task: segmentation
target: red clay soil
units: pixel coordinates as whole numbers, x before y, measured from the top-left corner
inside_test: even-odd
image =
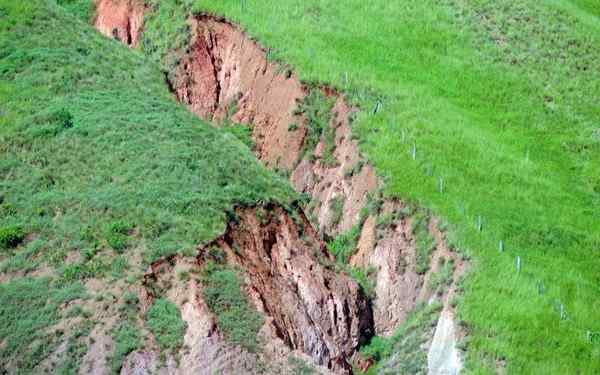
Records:
[[[228,263],[245,270],[249,295],[255,299],[255,303],[267,316],[271,317],[274,330],[287,346],[294,350],[299,350],[311,356],[316,363],[340,373],[351,372],[350,359],[373,333],[372,312],[367,299],[356,282],[346,275],[336,273],[332,268],[333,259],[306,218],[299,212],[294,219],[280,207],[266,207],[258,216],[255,209],[240,209],[237,213],[240,222],[230,224],[225,234],[213,243],[226,251]]]
[[[253,136],[257,145],[256,151],[260,159],[268,165],[292,168],[298,157],[303,143],[304,131],[302,126],[296,132],[288,132],[288,126],[294,123],[301,125],[303,121],[292,113],[297,105],[297,101],[304,97],[304,89],[295,75],[283,72],[274,64],[269,63],[265,57],[265,51],[231,24],[206,16],[200,16],[190,21],[192,33],[190,51],[181,61],[175,75],[175,82],[170,82],[179,101],[188,105],[191,111],[203,118],[221,120],[225,118],[228,111],[233,112],[231,120],[238,123],[252,124],[254,128]]]
[[[118,1],[110,0],[95,0],[96,14],[94,25],[100,32],[109,37],[117,39],[127,45],[133,47],[138,45],[143,25],[145,8],[143,0],[122,0]]]

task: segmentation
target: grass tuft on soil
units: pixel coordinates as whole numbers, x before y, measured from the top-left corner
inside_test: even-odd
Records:
[[[202,279],[204,299],[210,309],[217,317],[217,323],[219,328],[230,342],[240,346],[249,351],[256,352],[259,348],[258,332],[264,321],[263,316],[252,307],[242,289],[243,283],[237,270],[232,268],[209,261],[204,268]]]

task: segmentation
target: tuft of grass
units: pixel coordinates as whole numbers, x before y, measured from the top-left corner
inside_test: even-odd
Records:
[[[133,226],[129,223],[121,220],[110,223],[108,227],[106,233],[106,239],[109,246],[118,252],[122,252],[123,250],[127,248],[128,242],[128,235]]]
[[[183,344],[184,335],[188,325],[182,320],[180,312],[176,305],[165,299],[157,299],[148,311],[146,315],[146,322],[150,330],[153,334],[157,342],[162,350],[176,352]]]
[[[88,351],[88,346],[85,341],[93,327],[93,323],[89,319],[76,328],[72,336],[68,338],[66,351],[64,360],[63,361],[54,372],[60,375],[64,375],[77,374],[81,365],[81,361]]]
[[[288,365],[291,367],[293,375],[311,375],[316,373],[315,369],[312,367],[304,360],[294,356],[290,356],[288,359]]]
[[[454,271],[454,263],[452,259],[440,258],[441,262],[439,270],[431,275],[428,286],[430,290],[434,291],[438,291],[443,293],[444,289],[451,284]]]
[[[417,209],[413,215],[412,220],[412,231],[415,237],[416,251],[416,272],[420,274],[424,274],[430,269],[430,259],[435,247],[435,240],[429,231],[429,215],[424,209]]]
[[[13,248],[19,245],[25,239],[25,234],[20,226],[11,225],[13,226],[0,227],[0,248],[4,249],[8,249]]]
[[[108,360],[112,374],[116,374],[120,373],[123,362],[127,355],[141,347],[142,342],[138,327],[130,322],[125,322],[113,330],[112,335],[115,346],[114,352],[111,355]]]
[[[334,156],[335,146],[335,130],[330,123],[332,116],[332,110],[334,103],[333,99],[327,98],[321,90],[317,88],[312,88],[307,96],[299,104],[295,114],[305,116],[307,128],[307,133],[304,139],[302,158],[307,157],[311,160],[315,160],[314,150],[321,139],[324,140],[325,146],[322,157],[322,163],[326,166],[334,166],[337,162]]]
[[[230,342],[252,352],[259,350],[259,341],[257,337],[258,332],[263,323],[264,319],[249,303],[242,290],[242,282],[236,270],[209,261],[205,266],[202,278],[204,299],[210,309],[217,317],[218,327]]]
[[[348,263],[350,258],[354,253],[356,249],[361,232],[361,225],[356,225],[348,231],[344,233],[342,233],[335,237],[332,241],[328,242],[328,249],[336,258],[339,263],[346,264]]]
[[[373,360],[375,364],[365,373],[369,375],[382,373],[387,374],[427,374],[427,355],[423,347],[436,323],[442,307],[438,302],[430,305],[423,304],[416,307],[390,337],[374,336],[368,345],[361,348],[360,352],[365,358]]]
[[[330,224],[335,228],[341,221],[343,217],[344,197],[339,195],[332,198],[328,203],[330,208],[331,213]]]

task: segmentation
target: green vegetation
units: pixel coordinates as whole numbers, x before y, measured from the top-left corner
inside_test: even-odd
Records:
[[[114,330],[112,335],[115,345],[114,351],[108,361],[110,365],[111,371],[114,375],[120,373],[123,362],[127,355],[141,347],[141,338],[139,332],[139,328],[130,322],[125,323],[120,325]]]
[[[271,58],[291,63],[305,82],[327,82],[347,93],[349,100],[363,109],[352,125],[354,134],[386,183],[386,195],[412,201],[451,223],[453,244],[473,259],[471,275],[465,280],[459,315],[469,336],[466,369],[473,373],[493,373],[497,362],[507,363],[506,373],[599,373],[600,352],[587,333],[600,331],[597,308],[600,231],[600,106],[600,9],[595,0],[431,0],[415,1],[251,0],[237,1],[191,0],[153,1],[141,49],[149,58],[100,36],[49,1],[3,0],[0,4],[0,204],[0,229],[17,225],[34,240],[16,241],[17,250],[0,254],[2,272],[33,269],[44,263],[60,265],[70,251],[81,251],[86,263],[112,264],[102,258],[107,225],[125,219],[139,231],[124,244],[130,249],[141,249],[147,262],[167,254],[191,251],[197,243],[210,240],[223,229],[225,211],[235,204],[275,200],[287,202],[292,194],[278,177],[258,166],[243,143],[199,121],[173,102],[163,83],[162,69],[171,74],[190,35],[185,22],[187,9],[208,10],[231,17],[269,48]],[[3,362],[17,351],[15,342],[33,343],[21,358],[25,372],[49,351],[52,343],[35,341],[35,332],[4,315],[16,301],[3,301],[2,335],[8,344],[1,346]],[[36,312],[43,311],[43,322],[34,317],[25,323],[45,327],[54,319],[56,306],[31,290],[32,280],[3,283],[0,298],[13,298],[12,287],[31,295]],[[89,1],[59,0],[77,19],[89,21]],[[522,258],[521,272],[515,272],[515,256]],[[566,319],[555,308],[557,301],[566,309]],[[506,244],[503,252],[497,251],[499,240]]]
[[[56,3],[75,16],[83,22],[87,22],[91,20],[94,14],[93,12],[94,10],[93,2],[89,0],[56,0]]]
[[[429,269],[431,255],[435,249],[435,240],[429,230],[429,218],[428,214],[425,210],[419,209],[415,211],[415,212],[412,218],[412,231],[415,237],[416,251],[416,272],[420,274],[426,273]]]
[[[162,70],[166,73],[169,80],[174,83],[175,71],[182,55],[188,47],[188,43],[191,37],[191,31],[187,21],[188,10],[191,2],[190,0],[172,0],[168,1],[156,0],[147,0],[146,3],[153,11],[147,13],[144,23],[144,31],[141,42],[141,50],[153,60],[159,63]]]
[[[370,343],[361,349],[361,354],[366,358],[375,360],[375,365],[368,370],[366,374],[427,374],[427,352],[422,349],[423,344],[428,340],[430,332],[434,329],[442,306],[438,303],[428,305],[420,305],[409,315],[404,323],[389,337],[376,336],[372,338]]]
[[[315,160],[314,150],[321,139],[323,138],[325,145],[323,152],[321,156],[322,162],[325,166],[334,166],[337,162],[333,154],[335,150],[335,129],[330,126],[333,104],[334,106],[334,99],[326,97],[320,89],[315,87],[310,90],[310,92],[298,106],[296,113],[298,115],[303,115],[306,119],[307,134],[306,134],[303,145],[303,157],[307,157],[311,160]]]
[[[585,338],[586,331],[600,332],[600,321],[596,320],[597,303],[600,236],[600,138],[598,134],[600,91],[600,12],[596,0],[485,0],[469,1],[443,0],[403,1],[263,0],[230,1],[196,0],[194,10],[218,12],[239,23],[281,60],[291,64],[305,82],[327,82],[345,91],[353,102],[363,108],[352,126],[356,137],[386,183],[386,194],[415,202],[450,223],[455,246],[472,257],[472,271],[465,282],[464,302],[457,307],[471,338],[467,353],[466,370],[475,373],[494,373],[497,361],[506,362],[506,373],[597,373],[600,369],[599,350]],[[564,305],[569,317],[563,321],[554,307],[557,300]],[[521,256],[524,265],[518,275],[515,271],[515,256]],[[486,225],[479,233],[476,222],[480,215]],[[505,242],[505,252],[497,251],[500,239]],[[410,155],[413,144],[417,146],[416,161]],[[444,193],[439,192],[439,177],[444,179]],[[538,282],[546,286],[544,295],[538,292]],[[373,113],[378,99],[382,105]]]
[[[24,234],[22,229],[18,226],[8,226],[0,228],[0,248],[6,249],[10,248],[14,248],[22,242],[24,238]]]
[[[30,372],[51,353],[60,338],[50,334],[48,329],[59,321],[61,317],[60,307],[66,303],[85,296],[83,285],[77,283],[61,285],[53,283],[44,278],[19,278],[0,284],[0,336],[3,340],[3,344],[0,348],[0,370],[4,368],[17,368],[23,373]]]
[[[139,300],[136,294],[131,292],[125,292],[123,296],[123,303],[119,308],[119,315],[122,320],[118,325],[113,328],[111,334],[115,345],[113,353],[107,358],[108,363],[113,374],[119,374],[124,360],[128,354],[142,347],[142,339],[138,325],[138,306]],[[155,323],[158,327],[154,328],[162,335],[163,330],[169,331],[170,328],[161,327],[162,322]],[[177,324],[177,319],[172,319]],[[158,334],[153,331],[154,335]]]
[[[88,351],[88,347],[86,340],[93,326],[92,321],[88,320],[79,326],[68,340],[65,356],[63,361],[56,370],[55,373],[61,375],[66,375],[77,374],[80,367],[81,361]]]
[[[371,298],[375,297],[374,288],[374,276],[375,270],[370,268],[366,269],[358,267],[353,267],[349,265],[350,258],[355,252],[361,232],[362,225],[365,220],[360,220],[360,222],[348,231],[340,234],[326,244],[328,249],[336,258],[335,269],[339,272],[345,272],[357,282],[367,297]]]
[[[444,258],[440,258],[440,267],[438,271],[431,274],[429,281],[428,288],[433,291],[438,291],[443,293],[445,287],[451,284],[454,271],[454,263],[452,259],[447,260]]]
[[[169,350],[175,352],[180,349],[183,343],[183,338],[187,327],[186,323],[182,320],[180,312],[176,305],[165,299],[157,299],[149,310],[146,316],[146,321],[149,328],[162,350]]]
[[[127,237],[131,229],[131,224],[123,221],[116,221],[110,224],[107,230],[106,237],[108,245],[116,251],[121,252],[127,247]]]
[[[19,368],[22,373],[29,373],[67,339],[65,358],[59,358],[57,373],[73,373],[87,350],[84,332],[92,327],[81,326],[72,337],[50,334],[50,329],[62,319],[61,309],[68,301],[85,296],[78,280],[108,277],[121,280],[129,275],[129,258],[140,251],[146,263],[168,254],[193,252],[199,243],[211,240],[223,230],[227,211],[235,205],[274,201],[287,205],[296,196],[286,182],[260,165],[246,146],[236,138],[199,120],[175,102],[164,84],[164,76],[154,61],[98,34],[87,23],[90,18],[90,1],[61,1],[41,0],[28,2],[0,0],[0,255],[0,272],[30,272],[46,265],[56,270],[57,280],[20,278],[0,284],[0,370]],[[159,299],[148,314],[148,324],[163,349],[176,349],[181,343],[185,327],[174,307]],[[142,346],[139,328],[134,317],[139,311],[127,308],[125,320],[112,331],[116,348],[108,363],[116,374],[125,355]],[[66,264],[65,259],[74,252],[81,253],[77,261]],[[64,309],[72,317],[81,312],[77,309]],[[109,249],[126,252],[119,256]]]
[[[242,282],[236,270],[209,261],[205,266],[202,279],[204,287],[203,289],[204,299],[210,309],[217,317],[218,326],[230,343],[238,345],[252,352],[257,351],[259,346],[257,334],[264,321],[263,317],[250,305],[242,290]]]
[[[291,355],[288,359],[288,363],[292,369],[292,374],[295,375],[311,375],[316,373],[314,369],[302,359],[292,356]]]
[[[343,217],[344,202],[344,198],[341,194],[332,198],[328,203],[330,208],[331,213],[330,224],[335,228],[341,221]]]
[[[338,235],[333,240],[328,243],[328,250],[335,256],[337,261],[344,264],[348,263],[350,258],[354,253],[356,249],[361,232],[361,225],[355,225],[353,228],[346,232]]]
[[[76,20],[50,1],[20,2],[2,1],[2,18],[0,22],[0,102],[3,115],[0,119],[0,191],[2,212],[8,215],[0,215],[0,247],[15,246],[24,239],[24,232],[36,239],[34,244],[24,243],[19,250],[0,260],[0,269],[32,269],[42,264],[61,265],[67,254],[73,251],[81,252],[84,262],[67,272],[69,279],[92,277],[100,265],[112,265],[112,256],[103,249],[142,251],[146,262],[177,252],[192,252],[197,244],[213,239],[224,227],[226,210],[236,204],[276,201],[286,204],[295,196],[288,184],[259,165],[249,150],[235,138],[198,120],[184,108],[176,104],[164,84],[163,76],[157,66],[142,55],[103,37],[90,27]]]

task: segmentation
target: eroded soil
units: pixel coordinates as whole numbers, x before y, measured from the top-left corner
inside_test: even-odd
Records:
[[[437,298],[444,306],[436,338],[454,324],[450,301],[465,266],[462,260],[448,248],[435,220],[430,220],[429,230],[436,241],[427,274],[418,273],[416,269],[416,242],[409,216],[397,214],[406,207],[401,201],[385,200],[381,208],[364,216],[364,209],[382,185],[373,168],[361,155],[351,133],[352,114],[359,109],[349,106],[342,95],[324,87],[303,85],[293,71],[267,59],[267,51],[227,20],[209,15],[200,15],[190,19],[191,38],[189,47],[168,83],[177,99],[201,118],[218,122],[225,120],[252,125],[256,156],[267,165],[289,171],[291,185],[299,192],[309,194],[313,200],[305,209],[310,222],[299,209],[297,223],[282,207],[268,206],[266,223],[257,216],[257,211],[265,208],[239,208],[239,221],[229,223],[226,233],[213,244],[227,252],[227,263],[244,269],[247,292],[254,304],[268,318],[262,331],[271,352],[264,355],[273,363],[283,363],[283,358],[293,351],[306,356],[322,371],[352,373],[351,364],[361,364],[356,350],[373,334],[390,335],[416,305]],[[174,283],[166,294],[179,305],[188,326],[185,341],[190,350],[184,354],[178,371],[185,373],[204,373],[202,369],[227,372],[235,367],[252,373],[256,357],[226,343],[218,331],[214,318],[202,300],[200,283],[191,281],[185,285]],[[99,0],[97,6],[96,28],[103,33],[135,47],[141,37],[144,7],[133,1]],[[351,266],[374,270],[375,299],[369,301],[356,283],[343,273],[335,272],[332,259],[323,240],[349,231],[356,226],[360,229],[356,250],[350,260]],[[319,90],[334,102],[329,125],[333,130],[333,163],[323,161],[327,140],[323,134],[314,149],[307,150],[307,118],[298,108],[312,90]],[[435,291],[428,288],[430,276],[439,270],[440,258],[453,261],[455,266],[450,288]],[[151,371],[157,364],[151,352],[131,354],[123,368],[125,373],[134,373],[138,370]],[[432,348],[431,373],[443,373],[442,359],[432,359],[439,350]],[[377,222],[382,215],[392,215],[395,219],[382,225]],[[178,262],[171,259],[163,262],[171,272]],[[170,274],[156,269],[156,264],[148,275]],[[452,368],[460,368],[460,360],[453,357]],[[188,266],[201,267],[199,261]],[[145,300],[150,303],[151,295],[146,295]]]

